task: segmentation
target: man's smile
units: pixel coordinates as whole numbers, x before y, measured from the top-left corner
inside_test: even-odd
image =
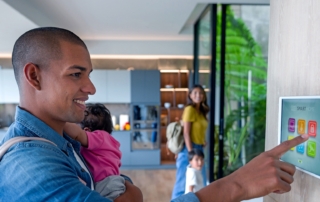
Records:
[[[84,110],[86,109],[85,101],[83,100],[74,99],[73,102],[75,102],[78,106]]]

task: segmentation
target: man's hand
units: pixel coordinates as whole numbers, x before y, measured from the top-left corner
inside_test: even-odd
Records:
[[[143,196],[141,190],[137,187],[132,184],[126,180],[125,182],[126,190],[125,192],[114,200],[116,202],[143,202]]]
[[[219,180],[218,180],[196,193],[201,202],[210,201],[239,201],[264,196],[270,193],[284,193],[291,190],[290,184],[294,181],[293,176],[295,172],[295,166],[285,162],[280,161],[279,158],[287,151],[291,148],[304,142],[308,139],[308,135],[303,135],[284,142],[274,148],[259,155],[247,164],[228,176]]]

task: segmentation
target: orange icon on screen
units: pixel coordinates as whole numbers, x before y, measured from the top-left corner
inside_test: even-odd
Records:
[[[297,130],[298,134],[302,135],[306,133],[306,121],[302,119],[299,119],[298,122],[298,126]]]
[[[308,135],[311,136],[316,137],[317,127],[317,122],[312,120],[311,119],[308,123]]]

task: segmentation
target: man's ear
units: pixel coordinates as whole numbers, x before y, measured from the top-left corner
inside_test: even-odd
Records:
[[[37,90],[41,90],[40,79],[40,74],[39,67],[35,64],[31,63],[27,63],[24,67],[24,75],[23,75],[28,83],[34,88]]]

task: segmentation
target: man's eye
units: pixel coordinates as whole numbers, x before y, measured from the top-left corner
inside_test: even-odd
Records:
[[[76,77],[80,77],[81,73],[75,73],[71,74],[72,76]]]

